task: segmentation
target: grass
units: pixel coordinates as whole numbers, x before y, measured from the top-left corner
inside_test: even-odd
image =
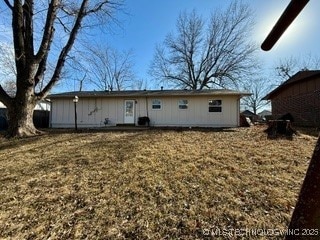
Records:
[[[253,127],[214,131],[189,130],[185,131],[163,130],[154,130],[123,132],[89,132],[75,133],[69,132],[51,133],[41,136],[24,139],[0,139],[0,239],[13,239],[201,239],[207,237],[208,230],[230,230],[229,236],[219,236],[214,239],[248,239],[248,237],[230,233],[231,229],[274,229],[285,230],[288,223],[316,141],[315,136],[301,135],[296,137],[291,141],[285,139],[267,140],[262,127]],[[280,236],[260,236],[250,236],[250,239],[281,239]]]

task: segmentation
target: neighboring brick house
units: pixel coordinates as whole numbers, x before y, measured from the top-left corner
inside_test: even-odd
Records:
[[[276,118],[287,113],[289,113],[293,116],[295,125],[304,126],[311,126],[320,127],[320,70],[315,70],[313,71],[300,71],[276,88],[263,98],[265,100],[271,100],[272,110],[272,115]]]

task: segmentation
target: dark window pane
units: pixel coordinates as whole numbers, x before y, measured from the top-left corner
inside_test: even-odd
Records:
[[[186,105],[179,105],[179,109],[188,109],[188,106]]]
[[[152,109],[161,109],[161,105],[154,105],[153,104]]]
[[[209,107],[209,112],[222,112],[222,107]]]

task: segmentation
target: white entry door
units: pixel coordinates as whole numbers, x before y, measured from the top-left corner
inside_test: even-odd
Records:
[[[134,115],[135,111],[135,100],[125,100],[125,104],[124,108],[125,106],[124,117],[124,123],[127,124],[133,124],[135,123],[135,119]]]

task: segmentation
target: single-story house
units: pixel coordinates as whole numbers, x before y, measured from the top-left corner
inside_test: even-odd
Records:
[[[264,120],[271,116],[272,114],[273,113],[269,110],[265,110],[267,109],[264,110],[258,113],[259,118],[263,120]]]
[[[276,118],[288,113],[290,113],[293,117],[295,125],[306,126],[320,126],[320,70],[315,70],[311,71],[300,71],[298,72],[290,78],[268,94],[262,99],[267,100],[271,100],[272,112],[273,117]]]
[[[259,120],[259,116],[258,115],[254,113],[249,110],[245,110],[241,112],[241,116],[242,115],[245,117],[250,119],[252,123],[253,123]]]
[[[77,118],[77,126],[85,128],[124,125],[139,125],[139,118],[147,116],[150,121],[150,126],[207,127],[234,127],[239,126],[240,102],[240,98],[244,96],[250,95],[250,93],[223,89],[216,89],[212,90],[163,90],[97,91],[68,92],[56,94],[51,94],[48,98],[51,102],[51,109],[50,126],[53,128],[71,128],[75,126],[75,115]]]

